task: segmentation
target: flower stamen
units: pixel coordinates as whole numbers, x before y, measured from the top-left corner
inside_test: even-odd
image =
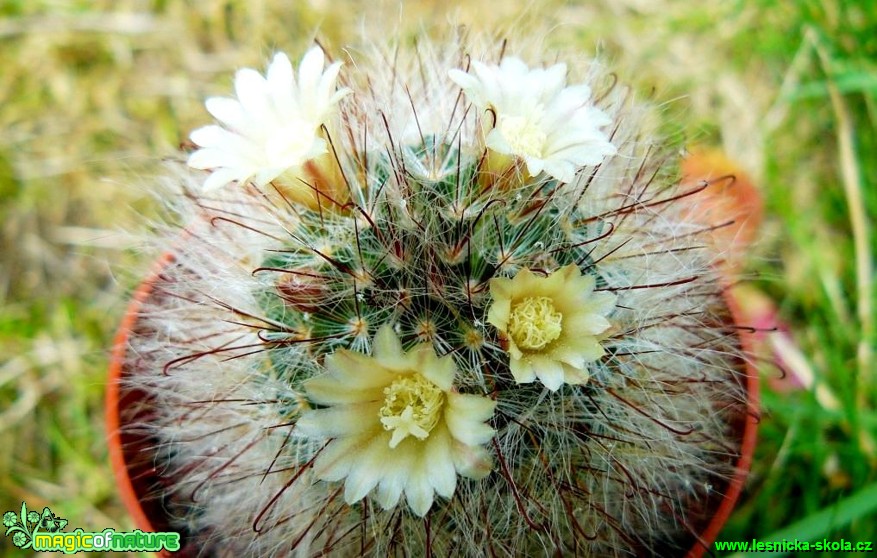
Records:
[[[520,116],[500,116],[500,127],[507,142],[514,153],[529,157],[542,158],[548,135],[540,129],[538,124],[531,119]]]
[[[410,435],[422,441],[426,439],[438,422],[445,402],[445,397],[442,391],[419,373],[415,373],[397,379],[384,389],[385,401],[379,415],[385,430],[393,432],[389,445],[392,449]]]
[[[550,298],[543,296],[539,297],[528,297],[513,306],[509,318],[508,331],[518,347],[527,350],[539,350],[560,337],[562,330],[562,322],[563,316],[555,307]]]

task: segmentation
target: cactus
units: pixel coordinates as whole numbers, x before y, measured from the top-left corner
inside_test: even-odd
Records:
[[[597,66],[529,65],[502,49],[424,43],[409,53],[375,53],[325,67],[322,51],[315,47],[304,56],[296,77],[287,57],[278,54],[265,76],[243,69],[236,78],[237,99],[210,99],[207,107],[222,123],[193,132],[194,151],[177,200],[184,228],[170,238],[172,260],[158,273],[128,350],[129,387],[142,391],[149,419],[127,426],[156,440],[153,462],[163,482],[152,488],[189,542],[214,555],[626,555],[679,553],[690,547],[731,478],[740,444],[739,423],[746,410],[742,353],[716,268],[721,257],[702,238],[710,229],[690,220],[708,183],[681,186],[678,179],[678,144],[648,128],[650,109]]]

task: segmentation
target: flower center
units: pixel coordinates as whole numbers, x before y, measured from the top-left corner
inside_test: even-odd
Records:
[[[519,116],[502,116],[500,122],[500,128],[504,137],[514,153],[520,155],[541,158],[543,154],[544,147],[548,136],[537,126],[533,119]]]
[[[384,429],[393,433],[389,445],[393,449],[403,440],[410,435],[420,440],[426,439],[439,420],[444,403],[445,397],[442,391],[418,372],[397,379],[384,389],[385,400],[379,414]]]
[[[296,166],[303,163],[314,142],[314,135],[311,131],[312,126],[307,122],[301,119],[297,119],[285,125],[280,126],[267,137],[265,143],[265,152],[271,165],[282,167]]]
[[[519,348],[530,350],[539,350],[558,338],[562,331],[562,314],[556,310],[550,298],[546,297],[528,297],[513,306],[509,319],[508,331],[514,341]]]

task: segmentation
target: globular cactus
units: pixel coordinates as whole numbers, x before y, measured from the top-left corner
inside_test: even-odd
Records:
[[[161,480],[152,493],[197,551],[213,555],[425,555],[448,556],[677,554],[692,546],[734,473],[746,400],[743,357],[716,268],[722,257],[704,239],[710,228],[693,220],[703,184],[679,185],[677,145],[647,127],[651,111],[597,66],[529,65],[501,48],[422,43],[411,52],[378,50],[326,66],[321,48],[309,49],[296,72],[284,54],[276,55],[265,76],[242,69],[235,80],[237,99],[208,99],[207,108],[221,123],[193,132],[194,151],[179,202],[185,228],[168,240],[169,260],[154,279],[127,352],[128,386],[145,395],[127,428],[156,442],[148,459]]]

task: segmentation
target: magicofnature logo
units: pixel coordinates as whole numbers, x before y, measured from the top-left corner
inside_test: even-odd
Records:
[[[12,543],[21,550],[30,549],[41,552],[62,552],[66,554],[81,552],[105,551],[128,552],[145,552],[176,551],[180,549],[180,537],[178,533],[170,532],[153,533],[136,530],[129,532],[117,532],[112,529],[105,529],[101,532],[85,532],[80,527],[71,532],[62,532],[69,522],[55,515],[49,507],[44,507],[43,512],[29,511],[23,501],[20,512],[8,511],[3,514],[3,524],[6,528],[6,536],[12,536]]]

